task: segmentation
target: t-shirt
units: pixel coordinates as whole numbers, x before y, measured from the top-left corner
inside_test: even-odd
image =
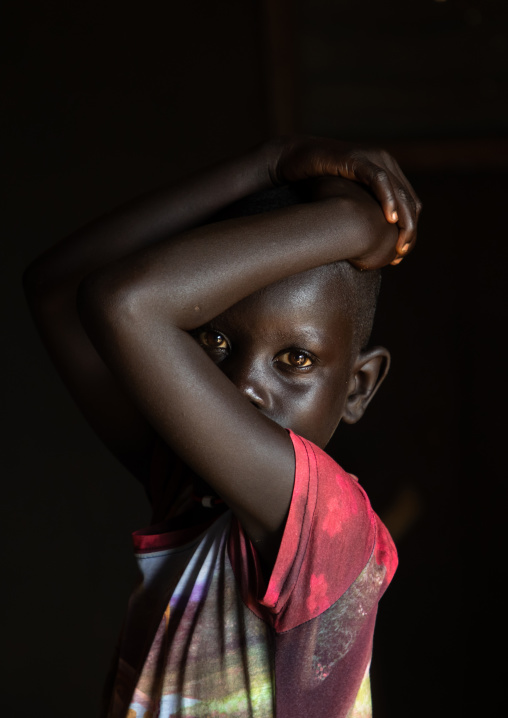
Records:
[[[129,603],[109,718],[234,717],[276,718],[363,718],[371,715],[369,669],[377,604],[392,577],[397,563],[396,551],[387,530],[374,512],[358,481],[312,443],[290,432],[296,459],[295,481],[289,513],[277,559],[266,586],[256,551],[230,510],[213,512],[208,524],[190,529],[161,524],[133,534],[135,551],[142,578]]]

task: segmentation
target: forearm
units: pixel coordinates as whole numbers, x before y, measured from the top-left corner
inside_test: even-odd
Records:
[[[128,392],[139,411],[167,444],[228,503],[264,557],[272,561],[290,500],[294,475],[294,454],[288,436],[274,415],[262,411],[221,371],[188,332],[203,325],[246,296],[283,278],[331,262],[373,255],[376,245],[384,246],[381,265],[392,259],[398,230],[387,223],[377,203],[356,185],[350,193],[261,215],[212,224],[157,243],[91,274],[82,284],[77,298],[82,320],[99,353]]]
[[[159,242],[116,263],[95,274],[86,285],[82,296],[84,308],[90,301],[103,317],[95,316],[98,322],[119,322],[119,315],[135,312],[138,318],[151,323],[159,320],[188,331],[202,325],[244,297],[287,276],[328,263],[358,257],[374,244],[384,245],[379,236],[388,238],[384,243],[393,245],[396,238],[396,228],[386,222],[378,205],[355,184],[352,193],[261,215],[201,227],[172,239]]]
[[[361,198],[347,195],[247,218],[205,226],[154,245],[90,275],[81,286],[78,299],[82,320],[101,356],[126,388],[141,414],[147,417],[152,427],[192,469],[217,491],[237,514],[252,540],[266,540],[269,547],[284,518],[291,492],[294,467],[292,451],[286,432],[242,396],[235,385],[219,370],[187,331],[198,328],[244,297],[284,277],[333,261],[353,258],[377,241],[383,243],[383,233],[393,233],[390,244],[392,254],[398,231],[386,221],[376,202],[364,194]],[[263,496],[270,496],[274,507],[267,510]],[[237,459],[249,455],[253,461]]]
[[[25,275],[25,287],[34,316],[46,346],[71,393],[98,434],[134,473],[137,456],[146,457],[154,429],[198,472],[216,464],[217,491],[223,465],[203,450],[202,464],[194,466],[194,434],[202,447],[209,428],[210,412],[203,414],[201,402],[207,394],[209,407],[224,406],[223,419],[245,412],[261,431],[259,446],[266,446],[274,427],[248,404],[237,405],[238,392],[187,333],[251,293],[284,277],[334,260],[349,259],[360,268],[382,266],[396,257],[397,226],[388,224],[392,208],[408,215],[403,206],[392,203],[391,185],[400,192],[400,182],[377,162],[365,155],[344,151],[340,144],[312,138],[307,140],[271,142],[237,160],[232,160],[127,205],[64,240],[33,263]],[[220,209],[238,199],[276,184],[332,175],[353,179],[342,201],[323,201],[318,217],[311,205],[240,220],[201,227]],[[383,206],[385,215],[370,196],[368,208],[354,193],[363,192],[357,181],[369,186]],[[373,238],[380,238],[381,254],[368,250]],[[194,409],[189,411],[190,393]]]
[[[56,245],[32,263],[25,275],[25,284],[28,294],[40,299],[53,292],[75,291],[81,280],[94,270],[172,235],[180,233],[204,222],[220,209],[243,197],[271,186],[270,166],[279,150],[276,143],[267,143],[240,157],[226,161],[171,185],[130,202],[102,218],[91,223]]]

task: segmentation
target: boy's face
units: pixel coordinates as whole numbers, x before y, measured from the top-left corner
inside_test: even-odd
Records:
[[[324,268],[318,268],[286,279],[242,300],[197,332],[195,336],[211,357],[244,395],[264,414],[280,425],[310,440],[322,448],[327,445],[341,418],[352,422],[360,418],[350,416],[350,397],[355,390],[360,355],[354,349],[354,329],[340,283],[334,273]]]

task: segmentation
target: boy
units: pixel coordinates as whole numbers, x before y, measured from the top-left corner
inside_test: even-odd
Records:
[[[366,349],[378,284],[377,270],[388,263],[397,264],[413,248],[419,202],[397,166],[386,154],[357,153],[334,141],[298,138],[270,142],[241,158],[221,164],[174,187],[149,196],[85,228],[38,259],[26,274],[27,293],[41,334],[64,380],[93,427],[117,456],[145,485],[153,506],[152,526],[133,535],[143,580],[131,598],[107,716],[136,718],[154,716],[343,716],[371,714],[368,675],[377,602],[394,574],[396,557],[392,541],[357,483],[322,451],[341,419],[353,423],[361,417],[388,370],[389,353],[381,347]],[[217,221],[219,210],[269,187],[306,179],[310,201],[263,213]],[[366,184],[381,203],[382,209],[359,182]]]

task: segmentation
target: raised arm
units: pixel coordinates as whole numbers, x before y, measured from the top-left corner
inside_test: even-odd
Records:
[[[153,436],[153,429],[97,353],[83,329],[76,307],[77,290],[82,279],[95,270],[159,240],[204,222],[219,209],[246,195],[271,186],[271,181],[267,171],[273,149],[266,145],[241,157],[221,164],[129,203],[78,231],[46,252],[29,266],[24,277],[25,291],[34,319],[46,348],[68,389],[92,427],[115,455],[136,475],[141,471]]]
[[[362,269],[385,266],[396,257],[397,228],[387,223],[379,206],[361,187],[340,180],[336,189],[323,200],[261,215],[208,225],[159,242],[92,274],[82,284],[78,301],[86,328],[102,357],[129,392],[139,410],[176,453],[226,500],[268,563],[273,559],[290,501],[294,475],[294,459],[291,442],[285,430],[226,377],[189,334],[252,293],[287,276],[339,260],[349,260]]]
[[[390,156],[377,152],[361,152],[337,141],[300,138],[284,138],[269,142],[239,158],[224,163],[132,202],[80,230],[45,253],[27,268],[24,279],[28,302],[44,343],[67,387],[95,431],[128,468],[136,474],[148,450],[153,433],[149,420],[138,408],[96,351],[83,329],[76,310],[77,289],[83,278],[99,268],[168,237],[203,223],[218,210],[240,198],[275,184],[316,176],[338,174],[368,185],[381,204],[388,220],[395,221],[394,211],[401,218],[400,249],[406,244],[405,237],[409,231],[412,243],[418,210],[410,187]]]

